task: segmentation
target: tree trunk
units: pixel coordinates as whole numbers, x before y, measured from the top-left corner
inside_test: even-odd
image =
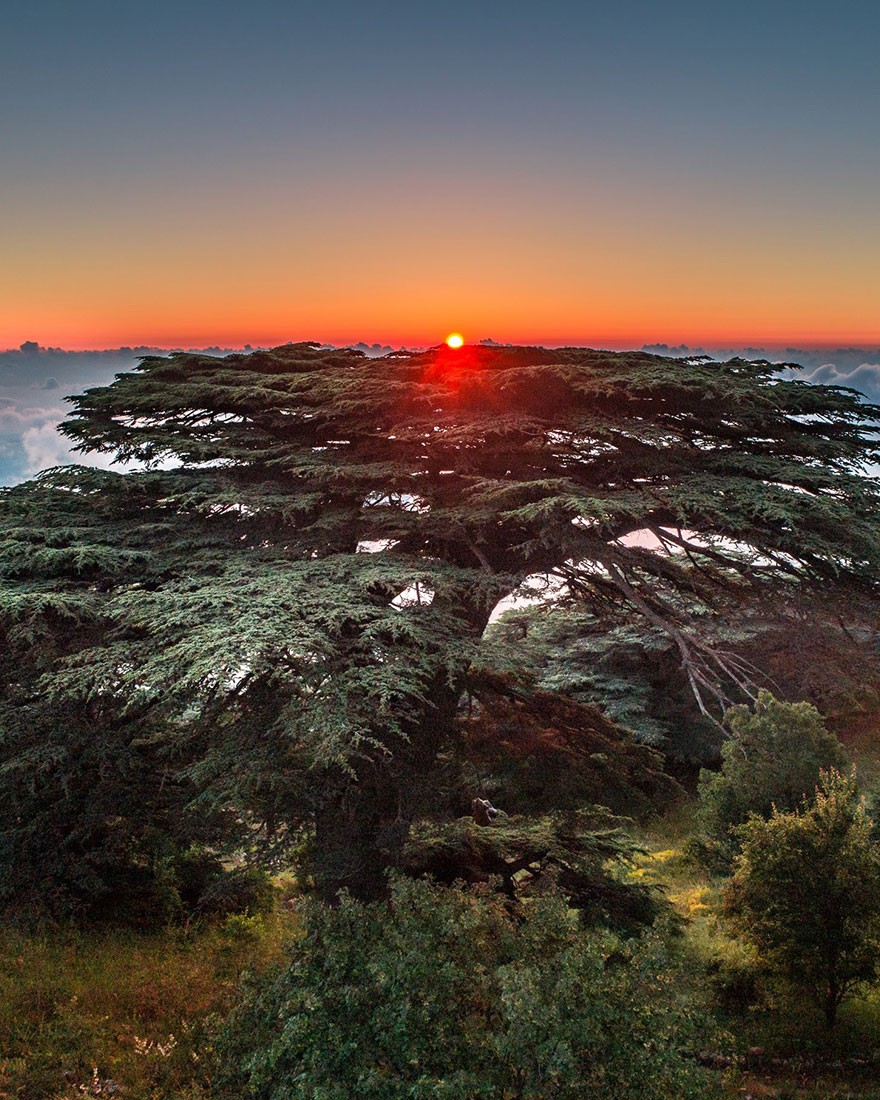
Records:
[[[357,768],[357,777],[341,777],[337,787],[329,780],[330,792],[317,816],[312,863],[320,897],[332,905],[342,889],[361,901],[373,901],[388,895],[387,872],[398,864],[413,821],[437,808],[437,788],[434,771],[440,749],[452,731],[465,674],[451,684],[445,672],[435,677],[425,693],[426,703],[406,726],[407,739],[398,741],[389,757],[365,763]]]
[[[388,860],[380,845],[382,818],[379,807],[366,789],[356,787],[339,794],[331,794],[317,816],[312,864],[319,896],[329,904],[337,903],[340,891],[345,890],[358,900],[373,901],[383,897],[387,891],[386,871]]]
[[[453,732],[460,699],[465,686],[466,666],[451,676],[447,666],[437,670],[424,688],[424,700],[402,724],[405,736],[391,740],[379,736],[392,752],[356,767],[358,778],[340,777],[338,786],[328,781],[330,792],[316,820],[313,866],[320,897],[332,905],[343,888],[359,900],[371,901],[388,895],[387,871],[398,865],[412,822],[438,808],[436,765],[439,752]],[[469,624],[476,640],[482,634],[492,608],[469,600],[466,593],[458,592],[453,600],[438,593],[435,599],[438,604],[445,598],[454,603],[457,614]]]

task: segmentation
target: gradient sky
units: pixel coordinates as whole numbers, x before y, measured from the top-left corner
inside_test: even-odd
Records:
[[[880,340],[880,10],[876,3],[730,2],[411,2],[121,2],[5,0],[0,67],[0,348],[31,340],[68,347],[269,343],[295,339],[433,344],[454,328],[473,339],[604,344],[655,341],[874,342]]]

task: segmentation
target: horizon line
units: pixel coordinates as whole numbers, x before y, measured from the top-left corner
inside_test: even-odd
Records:
[[[873,339],[800,339],[796,337],[765,339],[755,336],[747,338],[717,338],[675,342],[640,338],[626,339],[616,338],[600,341],[550,339],[521,341],[501,341],[488,337],[472,340],[465,339],[465,347],[542,347],[550,349],[568,347],[601,350],[627,350],[658,349],[699,352],[707,347],[728,350],[743,348],[758,350],[868,350],[871,346],[880,350],[880,337]],[[279,341],[247,341],[188,343],[180,341],[125,343],[101,347],[76,344],[72,346],[43,344],[35,340],[25,340],[18,345],[0,349],[0,355],[53,353],[72,354],[103,354],[122,351],[171,352],[199,352],[212,351],[232,353],[268,350],[289,344],[314,343],[322,347],[334,348],[376,347],[418,352],[442,345],[445,336],[432,343],[411,343],[387,339],[327,340],[304,338]]]

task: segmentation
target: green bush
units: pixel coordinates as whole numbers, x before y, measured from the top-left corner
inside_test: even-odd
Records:
[[[14,708],[3,701],[0,683],[0,912],[5,920],[17,920],[29,927],[34,921],[112,924],[151,929],[198,910],[199,895],[224,868],[212,850],[233,832],[231,814],[188,809],[196,790],[194,783],[169,773],[165,726],[123,714],[117,700],[89,706],[56,700]]]
[[[793,810],[816,790],[822,770],[846,767],[847,761],[843,747],[836,737],[825,729],[821,715],[811,704],[804,702],[792,704],[780,701],[767,691],[761,691],[752,710],[745,706],[732,707],[725,717],[732,735],[722,748],[722,766],[720,772],[701,771],[699,786],[698,834],[690,849],[706,866],[725,871],[739,850],[741,841],[735,830],[754,814],[767,819],[775,807],[781,811]]]
[[[871,823],[858,796],[854,778],[826,772],[813,800],[796,813],[776,812],[767,821],[754,817],[740,829],[744,847],[725,895],[725,910],[735,928],[754,944],[765,967],[814,997],[823,1009],[828,1026],[834,1026],[839,1005],[861,985],[877,980],[880,963],[880,850],[871,837]]]
[[[250,867],[219,874],[210,881],[198,899],[197,908],[199,913],[206,916],[255,915],[268,913],[273,907],[276,891],[267,872],[261,869]]]
[[[681,1051],[695,1040],[696,1021],[676,986],[656,937],[625,945],[608,933],[584,933],[563,898],[550,895],[531,904],[516,921],[496,895],[446,888],[423,881],[398,881],[388,903],[361,904],[345,898],[335,910],[311,902],[304,905],[305,936],[295,947],[291,966],[270,984],[254,989],[247,1002],[226,1025],[219,1041],[233,1095],[269,1100],[472,1100],[476,1097],[573,1100],[586,1096],[619,1100],[710,1096],[705,1074]]]

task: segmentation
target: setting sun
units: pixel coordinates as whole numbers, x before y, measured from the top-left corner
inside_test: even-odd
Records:
[[[446,339],[446,344],[451,348],[459,348],[463,346],[464,342],[463,336],[458,333],[452,333]]]

